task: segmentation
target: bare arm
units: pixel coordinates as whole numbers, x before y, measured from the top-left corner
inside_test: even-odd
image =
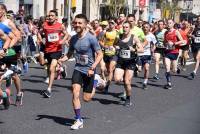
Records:
[[[136,43],[137,48],[136,46],[137,52],[141,53],[145,51],[144,50],[143,46],[140,41],[138,37],[134,36],[134,40]]]
[[[69,35],[66,30],[64,25],[62,25],[62,32],[64,35],[63,39],[61,40],[60,44],[64,44],[65,42],[69,37]]]
[[[177,30],[176,29],[176,34],[179,40],[180,41],[175,42],[175,45],[185,45],[187,41],[185,39],[184,41],[179,31]]]
[[[11,40],[4,32],[0,30],[0,37],[4,42],[3,48],[6,49],[8,49],[10,44]]]
[[[21,40],[21,34],[19,30],[17,29],[15,24],[11,21],[10,20],[8,24],[12,31],[12,32],[16,37],[16,42]],[[13,44],[14,45],[17,43]]]
[[[96,57],[95,61],[92,66],[93,69],[95,69],[98,64],[99,64],[103,57],[103,53],[102,53],[101,49],[96,52]]]

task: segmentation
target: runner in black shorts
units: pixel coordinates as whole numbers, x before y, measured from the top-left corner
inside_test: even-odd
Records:
[[[68,54],[58,61],[63,62],[67,60],[74,54],[76,61],[74,72],[72,78],[72,89],[73,99],[72,97],[73,106],[76,118],[76,122],[71,126],[71,129],[76,130],[80,128],[83,128],[83,120],[81,116],[81,112],[80,91],[82,86],[83,88],[83,100],[87,102],[91,100],[93,94],[92,93],[93,88],[94,80],[95,69],[97,65],[102,59],[103,56],[100,45],[99,45],[97,40],[95,36],[88,32],[87,28],[86,30],[87,24],[87,18],[86,16],[82,14],[78,14],[75,18],[74,23],[74,28],[77,33],[76,35],[72,36],[72,37],[69,44],[69,49]],[[73,52],[76,51],[76,53]]]
[[[118,50],[118,58],[116,68],[114,74],[114,78],[116,82],[120,82],[123,78],[124,80],[124,85],[126,93],[126,97],[125,99],[124,106],[129,106],[132,104],[130,100],[131,94],[131,82],[133,75],[134,70],[136,66],[137,51],[138,52],[143,52],[143,48],[139,40],[136,36],[132,35],[130,31],[131,27],[131,24],[128,22],[124,22],[123,25],[123,29],[124,33],[123,34],[120,38],[118,42],[116,47]]]

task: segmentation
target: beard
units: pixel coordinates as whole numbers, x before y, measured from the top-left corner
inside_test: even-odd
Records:
[[[84,30],[80,27],[75,27],[75,31],[78,33],[80,33]]]

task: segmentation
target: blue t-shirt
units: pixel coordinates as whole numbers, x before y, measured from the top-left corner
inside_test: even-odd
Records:
[[[12,30],[11,29],[6,23],[2,22],[0,22],[0,28],[4,33],[8,35]],[[1,40],[3,39],[0,39],[0,49],[4,48],[3,47],[3,43],[5,43]]]
[[[88,32],[83,38],[78,38],[78,36],[77,34],[71,37],[70,43],[69,52],[74,52],[75,50],[75,60],[76,58],[75,70],[79,71],[85,74],[87,74],[89,68],[91,67],[95,60],[95,52],[98,52],[96,51],[101,50],[100,46],[95,36],[94,36]]]

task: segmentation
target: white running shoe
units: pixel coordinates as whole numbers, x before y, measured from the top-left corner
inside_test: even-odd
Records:
[[[49,78],[48,76],[44,82],[48,84],[49,82]]]
[[[71,127],[72,130],[77,130],[81,128],[83,128],[83,120],[81,119],[76,119],[76,121],[74,123]]]

